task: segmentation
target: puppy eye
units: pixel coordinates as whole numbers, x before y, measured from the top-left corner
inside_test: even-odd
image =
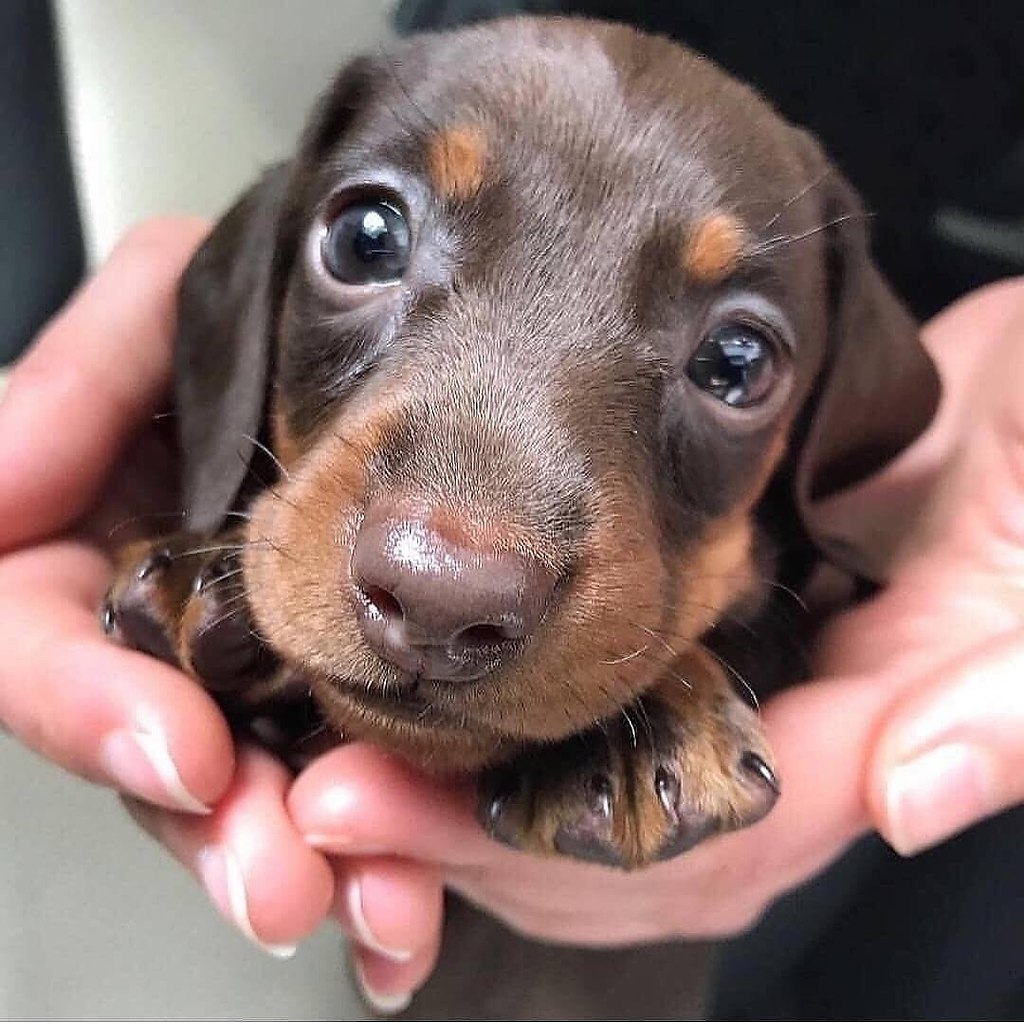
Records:
[[[321,243],[322,260],[329,273],[340,282],[353,285],[389,283],[400,279],[408,268],[411,250],[410,230],[404,215],[391,204],[381,201],[355,202],[341,211],[328,226]]]
[[[731,407],[746,408],[757,404],[768,395],[778,374],[777,365],[778,359],[776,342],[768,333],[747,323],[731,321],[714,328],[700,344],[687,366],[687,374],[700,388]]]

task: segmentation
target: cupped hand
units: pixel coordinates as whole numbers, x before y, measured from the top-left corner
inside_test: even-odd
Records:
[[[918,519],[898,557],[891,585],[876,598],[838,619],[822,638],[817,680],[779,695],[763,709],[764,726],[778,758],[784,793],[772,814],[751,829],[714,839],[680,858],[635,874],[515,853],[487,839],[473,819],[471,787],[431,780],[369,746],[351,745],[323,756],[298,778],[287,799],[292,818],[313,846],[332,854],[338,874],[358,896],[361,919],[382,941],[364,943],[358,955],[364,982],[381,1008],[403,1006],[433,954],[440,921],[440,887],[448,885],[528,936],[580,944],[609,945],[674,937],[730,935],[750,926],[776,897],[819,872],[863,832],[875,827],[900,851],[908,855],[1024,798],[1024,693],[1018,683],[1024,664],[1024,395],[1024,281],[981,290],[930,323],[925,337],[940,366],[946,390],[940,415],[928,433],[885,474],[846,498],[837,512],[883,536],[893,520]],[[398,906],[409,917],[418,905],[421,931],[403,937],[393,925]],[[404,885],[398,867],[416,864],[416,883]]]
[[[167,408],[178,278],[208,227],[198,220],[153,221],[133,231],[47,328],[12,372],[0,406],[0,442],[4,468],[0,493],[0,720],[12,734],[43,756],[89,780],[115,788],[132,799],[133,813],[201,878],[218,907],[250,937],[280,954],[324,919],[334,898],[334,879],[325,861],[301,839],[284,807],[290,776],[265,753],[236,751],[226,721],[206,693],[183,674],[147,656],[115,646],[101,631],[97,612],[111,573],[107,553],[137,528],[162,530],[180,516],[167,420],[153,415]]]
[[[356,972],[380,1009],[397,1009],[430,972],[440,935],[442,886],[450,885],[527,934],[577,943],[611,944],[672,936],[729,934],[749,925],[774,897],[818,871],[865,829],[876,826],[903,852],[911,852],[1021,799],[1021,701],[1016,696],[1016,668],[1024,659],[1024,406],[1013,389],[1024,368],[1024,286],[1012,283],[977,294],[934,322],[927,337],[944,371],[947,393],[937,426],[889,472],[848,505],[858,522],[906,516],[937,477],[942,480],[888,591],[837,621],[823,642],[820,680],[781,695],[764,709],[765,726],[779,757],[786,793],[771,816],[753,829],[715,840],[680,859],[634,875],[516,854],[488,841],[473,820],[471,788],[427,779],[379,752],[357,745],[334,751],[311,766],[292,788],[283,767],[258,750],[235,751],[223,716],[197,685],[165,665],[108,643],[95,613],[109,575],[107,552],[138,521],[152,530],[153,514],[175,516],[172,461],[150,419],[166,402],[177,278],[206,228],[196,221],[163,221],[134,232],[16,366],[0,411],[6,474],[0,498],[0,718],[16,736],[59,765],[128,794],[134,816],[200,878],[219,908],[252,938],[280,954],[331,913],[356,941]]]

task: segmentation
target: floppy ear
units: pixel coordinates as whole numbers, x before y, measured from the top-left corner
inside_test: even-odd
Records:
[[[288,175],[286,164],[271,168],[220,221],[190,263],[181,283],[175,353],[176,397],[186,528],[207,534],[218,529],[237,498],[246,477],[264,416],[271,350],[273,266],[280,206]]]
[[[358,56],[346,64],[316,104],[292,162],[275,165],[224,215],[188,267],[179,293],[179,322],[175,346],[176,387],[186,527],[202,534],[218,530],[248,481],[256,487],[265,483],[251,472],[256,446],[264,425],[274,347],[272,340],[284,278],[299,243],[302,225],[288,216],[283,204],[286,190],[300,192],[308,186],[325,151],[338,140],[365,103],[382,63]],[[274,473],[274,467],[261,459],[260,471]]]
[[[795,473],[795,498],[798,511],[813,542],[840,566],[870,578],[879,576],[878,557],[864,538],[839,537],[831,535],[829,517],[822,507],[827,498],[881,470],[928,426],[936,409],[940,393],[939,379],[931,360],[919,341],[918,327],[872,263],[862,206],[856,192],[836,171],[830,171],[824,184],[827,194],[824,222],[829,223],[829,332],[823,366]]]

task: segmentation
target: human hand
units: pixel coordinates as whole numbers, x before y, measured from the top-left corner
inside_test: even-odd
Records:
[[[321,855],[312,852],[293,828],[283,803],[290,776],[274,759],[254,750],[235,752],[228,726],[213,701],[194,681],[158,661],[112,644],[100,629],[97,612],[111,573],[106,552],[127,538],[133,524],[151,529],[177,514],[174,460],[152,417],[167,401],[178,278],[208,225],[195,219],[152,222],[130,233],[99,272],[44,331],[12,373],[0,407],[0,439],[4,470],[0,497],[0,720],[18,739],[66,769],[135,798],[132,811],[203,881],[218,907],[247,934],[279,954],[321,922],[333,898],[333,879]]]
[[[772,814],[753,828],[715,839],[678,859],[632,875],[567,861],[538,859],[504,849],[486,838],[473,819],[470,790],[426,778],[374,749],[357,745],[334,750],[303,772],[287,799],[294,821],[315,847],[334,853],[339,872],[358,882],[364,919],[385,925],[397,905],[414,906],[415,894],[394,883],[393,871],[403,860],[436,868],[438,889],[419,905],[439,929],[439,886],[447,884],[518,930],[539,938],[599,946],[672,937],[729,935],[748,927],[776,897],[820,871],[860,834],[875,826],[903,853],[912,853],[1024,797],[1024,703],[1016,683],[1024,660],[1024,408],[1016,385],[1024,376],[1024,283],[1012,282],[976,293],[931,323],[925,336],[944,376],[946,391],[940,416],[928,434],[880,477],[846,498],[845,514],[882,535],[889,519],[910,516],[929,492],[937,494],[898,558],[892,585],[877,598],[838,619],[823,638],[818,681],[787,691],[764,707],[764,727],[778,758],[785,792]],[[419,981],[402,963],[365,947],[357,954],[362,972],[383,1005],[399,1006]]]
[[[8,468],[0,511],[0,640],[10,655],[0,671],[0,717],[29,744],[74,771],[177,811],[158,812],[136,803],[134,813],[207,883],[221,909],[264,941],[291,942],[318,924],[334,895],[324,862],[302,845],[281,809],[288,778],[272,760],[253,750],[234,763],[228,731],[215,707],[196,685],[164,666],[110,646],[96,627],[95,610],[108,574],[100,522],[118,523],[139,508],[169,508],[153,487],[153,438],[115,479],[111,471],[133,433],[158,407],[168,375],[174,284],[203,227],[179,221],[150,228],[128,242],[19,366],[0,417]],[[742,928],[774,895],[812,873],[874,819],[894,839],[900,827],[884,795],[891,755],[882,741],[924,702],[979,685],[967,663],[946,680],[940,655],[970,654],[973,640],[990,659],[1003,656],[988,640],[1005,633],[1012,653],[1015,591],[1001,572],[1003,552],[981,541],[947,562],[942,557],[962,507],[960,492],[982,477],[1007,434],[1003,427],[978,434],[988,442],[960,456],[917,552],[908,553],[896,585],[877,601],[847,616],[834,631],[826,666],[847,676],[789,692],[766,709],[766,724],[782,757],[787,797],[766,823],[639,876],[623,876],[577,865],[538,862],[493,846],[472,821],[468,790],[437,786],[364,746],[339,750],[312,768],[292,793],[292,809],[303,832],[322,825],[317,844],[351,854],[336,864],[335,914],[360,943],[358,962],[378,998],[412,990],[427,974],[436,948],[442,881],[447,881],[527,932],[601,944],[669,934],[717,934]],[[987,383],[985,358],[1020,303],[1020,290],[981,295],[937,324],[931,335],[952,387],[943,414],[946,426],[921,443],[905,477],[940,459],[959,432],[965,394]],[[933,584],[959,576],[968,563],[989,616],[956,620],[968,631],[935,629],[944,642],[921,644],[920,592],[958,594]],[[1014,734],[1011,715],[991,714],[1003,738]],[[964,604],[939,602],[935,614],[955,615]],[[1018,798],[989,792],[986,807]],[[217,804],[216,814],[199,817],[197,803]],[[843,722],[842,737],[829,734],[833,721]],[[1013,487],[999,501],[1013,509]],[[601,902],[585,898],[596,885]]]

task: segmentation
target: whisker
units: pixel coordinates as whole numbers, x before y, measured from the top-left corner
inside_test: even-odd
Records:
[[[248,635],[264,647],[270,647],[270,641],[260,633],[254,626],[250,626],[247,630]],[[312,698],[312,688],[311,686],[306,689],[308,694]]]
[[[631,623],[642,630],[663,645],[666,649],[674,658],[678,659],[680,655],[661,635],[651,628],[638,623]]]
[[[750,580],[779,591],[791,597],[804,612],[808,612],[808,607],[799,593],[782,583],[769,577],[761,577],[757,576],[749,577],[743,574],[720,574],[695,576],[686,574],[687,578],[695,582],[718,580]],[[683,602],[689,603],[696,607],[703,607],[713,610],[712,606],[702,605],[696,602]],[[673,605],[665,604],[660,607],[679,607]]]
[[[145,513],[133,516],[120,521],[111,528],[106,535],[108,539],[112,538],[114,534],[130,526],[143,521],[151,519],[165,519],[169,518],[180,519],[184,518],[188,514],[184,511],[178,512],[150,513]]]
[[[648,649],[648,644],[626,655],[609,660],[602,660],[600,664],[610,666],[624,663],[632,660],[644,654]]]
[[[294,563],[298,564],[298,560],[296,557],[285,550],[277,543],[267,538],[260,538],[261,542],[266,544],[273,550],[283,557]]]
[[[708,647],[703,648],[732,676],[734,680],[740,684],[750,696],[755,711],[760,715],[761,710],[759,700],[755,691],[741,674],[723,657]]]
[[[633,706],[640,712],[645,728],[652,760],[657,760],[657,754],[653,730],[646,706],[641,698]]]
[[[682,684],[688,690],[693,690],[693,684],[682,676],[669,665],[661,665],[652,659],[648,660],[658,668],[659,672],[663,672],[668,674],[676,681]]]
[[[290,481],[291,475],[285,466],[272,450],[265,444],[246,432],[242,432],[242,436],[252,443],[258,449],[268,456],[281,472],[284,477]]]
[[[173,561],[188,557],[191,557],[203,554],[226,553],[236,553],[242,550],[249,542],[240,542],[231,544],[211,545],[193,548],[171,554],[169,558]]]
[[[236,454],[246,467],[247,471],[251,474],[264,489],[279,500],[299,511],[298,506],[292,501],[284,497],[271,484],[267,483],[245,458],[241,451],[237,451]]]
[[[832,172],[831,167],[827,167],[808,184],[802,188],[794,195],[784,202],[772,218],[760,229],[766,231],[776,224],[790,207],[803,198],[826,179]]]
[[[638,747],[638,736],[635,725],[629,715],[628,708],[624,705],[620,710],[620,714],[625,720],[630,730],[632,745],[634,749]]]
[[[420,117],[425,125],[434,132],[439,131],[439,126],[422,108],[412,97],[398,73],[399,63],[393,55],[388,54],[384,47],[380,46],[377,51],[383,59],[394,82],[398,87],[403,96],[412,108]],[[389,106],[389,110],[399,123],[408,130],[408,126],[395,110]]]
[[[242,598],[248,596],[243,594],[229,602],[225,602],[225,604],[233,604],[231,608],[211,622],[206,624],[196,635],[196,639],[202,638],[209,632],[241,612],[245,610],[244,606],[241,602]]]
[[[212,587],[233,577],[240,575],[244,571],[243,567],[238,567],[204,583],[208,587]]]
[[[321,719],[319,723],[310,730],[300,735],[296,738],[296,743],[305,743],[328,730],[329,726],[326,720]]]
[[[873,217],[874,213],[847,213],[815,227],[794,235],[779,235],[751,247],[744,252],[744,257],[755,257],[765,255],[818,234],[823,231],[849,221],[865,220]]]
[[[364,451],[363,447],[358,443],[354,441],[337,431],[333,431],[333,436],[343,444],[355,450],[358,454],[362,455]]]

